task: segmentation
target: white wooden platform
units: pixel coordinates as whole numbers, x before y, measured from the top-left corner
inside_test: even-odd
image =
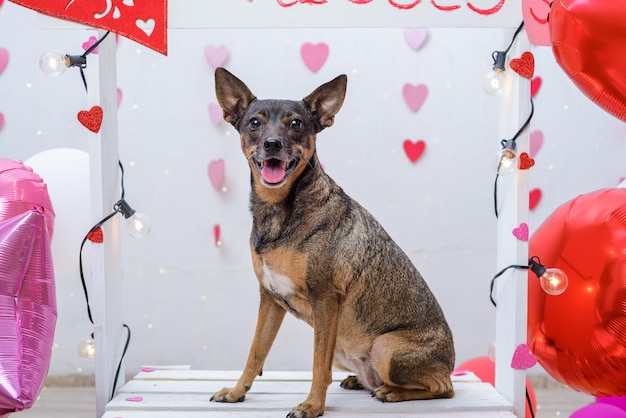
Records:
[[[225,386],[233,386],[241,373],[237,371],[210,371],[192,370],[184,368],[146,369],[120,388],[116,396],[107,405],[103,418],[167,418],[234,417],[253,417],[258,418],[283,417],[295,406],[305,399],[310,387],[311,372],[286,372],[268,371],[256,379],[244,402],[234,404],[210,402],[211,395]],[[394,403],[382,403],[372,398],[368,390],[347,390],[339,387],[339,383],[346,377],[347,373],[334,373],[333,382],[329,387],[324,417],[352,417],[363,416],[381,418],[385,417],[404,418],[410,417],[431,418],[496,418],[515,417],[512,406],[489,383],[483,383],[474,375],[470,373],[460,376],[452,376],[456,394],[454,398]]]

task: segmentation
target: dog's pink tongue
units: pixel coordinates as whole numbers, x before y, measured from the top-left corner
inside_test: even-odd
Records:
[[[283,180],[285,176],[285,172],[286,162],[277,160],[271,160],[266,163],[261,172],[263,179],[268,183],[278,183]]]

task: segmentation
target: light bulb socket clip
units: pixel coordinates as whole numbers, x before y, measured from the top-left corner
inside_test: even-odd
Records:
[[[539,258],[540,257],[534,256],[529,259],[529,269],[539,278],[546,272],[547,268],[540,262]]]
[[[494,51],[492,55],[493,61],[493,67],[492,67],[495,72],[502,72],[505,70],[506,56],[506,52],[504,51]]]
[[[87,60],[86,56],[82,55],[65,55],[65,62],[67,67],[76,67],[83,68],[83,69],[87,67]]]
[[[514,153],[516,150],[516,141],[513,139],[507,139],[509,140],[504,139],[501,141],[501,145],[503,149],[509,149],[513,151]]]
[[[117,212],[121,213],[125,219],[127,219],[134,215],[136,211],[123,199],[120,199],[114,206],[114,210]]]

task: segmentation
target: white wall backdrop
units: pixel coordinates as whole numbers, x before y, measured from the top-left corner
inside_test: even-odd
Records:
[[[493,209],[494,156],[500,147],[498,134],[499,100],[482,92],[481,80],[492,64],[491,53],[507,46],[513,31],[465,29],[430,29],[425,44],[416,50],[407,45],[403,29],[278,29],[270,30],[171,30],[168,58],[121,37],[118,42],[118,62],[120,158],[126,170],[126,199],[134,208],[151,216],[153,232],[143,241],[123,235],[124,306],[119,306],[134,334],[127,357],[127,371],[131,373],[148,364],[188,364],[197,369],[237,369],[243,366],[256,320],[258,286],[250,265],[247,240],[251,223],[248,208],[249,176],[234,129],[224,123],[214,124],[208,106],[215,101],[213,70],[205,55],[206,46],[223,47],[229,53],[225,66],[245,81],[258,97],[302,98],[320,84],[343,72],[349,75],[348,96],[334,126],[319,135],[319,156],[331,176],[376,216],[422,272],[443,307],[455,335],[457,363],[486,354],[494,339],[494,311],[488,299],[489,282],[496,271],[496,221]],[[59,147],[87,151],[86,129],[77,122],[77,113],[90,107],[77,69],[68,69],[60,78],[45,77],[38,68],[39,55],[51,49],[80,56],[91,33],[84,31],[38,31],[34,12],[0,0],[0,47],[9,51],[9,63],[0,76],[0,113],[5,117],[0,129],[0,157],[27,161],[39,153]],[[542,189],[542,198],[530,217],[531,233],[559,205],[580,194],[617,185],[626,173],[626,127],[592,103],[566,77],[548,48],[535,48],[536,75],[543,82],[535,98],[536,112],[530,127],[537,149],[530,187]],[[50,375],[93,374],[93,363],[76,356],[76,345],[91,333],[78,273],[79,244],[95,220],[89,218],[88,172],[78,157],[55,158],[40,161],[57,213],[54,247],[59,315]],[[294,370],[310,368],[312,332],[304,323],[288,318],[267,361],[266,369]],[[305,42],[328,44],[329,56],[318,73],[307,69],[299,53]],[[404,83],[427,85],[428,95],[418,112],[411,112],[401,96]],[[224,159],[226,193],[212,187],[206,170],[210,160]],[[410,163],[401,145],[405,139],[425,141],[426,150],[417,162]],[[213,225],[220,224],[222,246],[214,246]]]

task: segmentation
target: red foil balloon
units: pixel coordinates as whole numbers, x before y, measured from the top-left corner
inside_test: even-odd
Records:
[[[29,408],[36,399],[44,383],[49,367],[57,315],[54,275],[50,243],[54,213],[45,185],[40,177],[18,161],[0,159],[0,331],[0,411],[0,416]]]
[[[555,59],[578,88],[595,103],[608,112],[622,121],[626,121],[626,55],[623,50],[626,43],[626,2],[619,0],[555,0],[552,5],[549,14],[550,38]]]
[[[529,243],[529,254],[539,256],[543,265],[561,269],[567,274],[569,281],[568,289],[559,296],[548,295],[541,288],[536,276],[529,274],[528,313],[528,345],[546,371],[556,380],[577,390],[597,397],[626,395],[626,188],[601,190],[580,196],[560,206],[548,217],[532,236]]]

